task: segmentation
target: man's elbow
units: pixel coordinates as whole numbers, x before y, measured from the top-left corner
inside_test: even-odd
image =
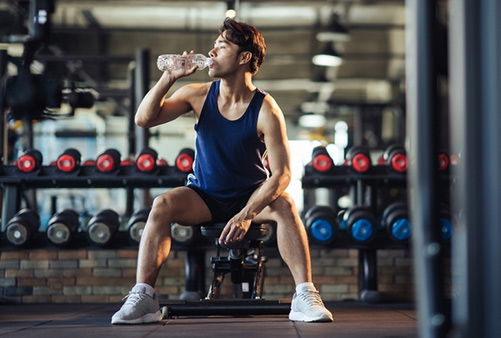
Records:
[[[150,127],[147,121],[139,116],[139,114],[136,114],[135,119],[135,124],[140,127],[144,128],[148,128]]]

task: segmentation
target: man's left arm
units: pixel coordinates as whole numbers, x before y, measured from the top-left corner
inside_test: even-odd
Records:
[[[229,242],[241,240],[247,231],[253,219],[266,207],[284,192],[291,180],[290,161],[290,153],[286,130],[285,120],[282,112],[276,102],[268,95],[265,99],[258,120],[258,132],[264,141],[268,152],[268,161],[272,175],[251,197],[245,207],[228,222],[219,239],[220,243],[225,242]]]

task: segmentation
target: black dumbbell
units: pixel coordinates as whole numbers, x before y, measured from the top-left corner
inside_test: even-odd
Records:
[[[119,215],[114,211],[110,209],[105,209],[97,212],[90,220],[87,226],[87,237],[89,242],[94,245],[103,247],[109,245],[113,237],[118,230],[120,223]]]
[[[148,173],[154,172],[157,167],[157,161],[158,155],[156,151],[154,149],[147,147],[140,152],[136,158],[135,164],[136,168],[141,172]]]
[[[412,234],[412,225],[410,221],[406,204],[402,202],[396,202],[387,206],[383,212],[382,217],[382,223],[385,228],[387,232],[389,237],[394,241],[398,243],[403,243],[408,242]]]
[[[408,166],[408,162],[405,148],[400,145],[391,145],[384,151],[383,158],[388,165],[390,169],[391,169],[395,172],[399,173],[403,173],[407,171]]]
[[[372,165],[370,154],[370,152],[368,148],[364,146],[354,146],[348,150],[346,154],[346,158],[347,164],[353,168],[356,172],[361,173],[366,173],[371,169]]]
[[[66,173],[74,172],[80,165],[81,155],[79,151],[73,148],[69,148],[64,151],[58,158],[56,162],[56,165],[59,170]]]
[[[332,159],[324,146],[320,146],[313,148],[312,155],[312,159],[311,164],[315,171],[322,173],[324,173],[330,171],[334,165],[334,163]]]
[[[16,162],[17,168],[22,172],[28,173],[33,172],[40,168],[42,164],[43,160],[43,156],[42,156],[41,152],[35,149],[27,149],[20,155]]]
[[[58,247],[66,247],[70,243],[74,236],[80,226],[80,222],[78,213],[71,209],[66,209],[53,215],[49,221],[46,231],[46,236],[49,242]]]
[[[9,221],[6,226],[5,231],[5,236],[8,242],[13,245],[17,247],[24,247],[28,245],[31,240],[34,233],[37,232],[40,226],[40,219],[39,215],[35,211],[28,209],[22,209],[13,216]]]
[[[188,173],[192,172],[193,168],[193,164],[195,155],[195,151],[193,149],[189,148],[183,148],[179,153],[176,158],[175,164],[177,169],[182,172],[184,173]]]
[[[336,221],[337,216],[333,208],[326,206],[314,206],[306,212],[304,217],[306,230],[309,237],[315,244],[328,245],[332,243],[335,239],[337,230]]]
[[[117,171],[120,166],[121,155],[119,151],[115,149],[108,149],[98,156],[95,164],[97,170],[103,173],[112,173]]]
[[[368,208],[360,206],[355,206],[346,210],[343,215],[343,220],[346,226],[346,230],[349,236],[354,242],[363,244],[367,244],[373,241],[376,235],[376,226],[377,224],[375,216],[373,214]]]
[[[130,218],[128,222],[128,227],[127,225],[128,232],[129,242],[135,246],[139,245],[141,237],[147,221],[150,211],[149,207],[144,209],[141,209],[133,213]]]

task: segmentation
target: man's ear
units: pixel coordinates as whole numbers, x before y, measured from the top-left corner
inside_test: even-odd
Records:
[[[246,64],[244,63],[250,62],[250,61],[252,57],[252,53],[249,51],[243,51],[245,52],[241,52],[239,57],[240,59],[240,63],[242,64]]]

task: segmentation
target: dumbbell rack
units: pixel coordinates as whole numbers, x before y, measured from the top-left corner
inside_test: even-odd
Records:
[[[406,176],[401,174],[392,174],[388,165],[380,165],[371,167],[370,173],[361,174],[356,172],[349,166],[335,166],[331,168],[328,174],[316,172],[313,168],[307,166],[302,181],[303,188],[307,194],[309,189],[322,188],[327,188],[339,191],[349,190],[352,200],[359,205],[363,205],[364,192],[367,187],[371,187],[371,194],[375,194],[377,188],[381,185],[391,185],[405,189],[406,187]],[[357,243],[353,242],[345,232],[336,233],[335,248],[355,248],[359,250],[359,284],[360,296],[363,301],[370,302],[379,302],[380,296],[377,290],[377,256],[376,252],[378,249],[407,247],[406,245],[393,242],[386,236],[376,236],[375,240],[368,244]]]
[[[320,172],[314,169],[312,165],[306,165],[302,183],[305,195],[305,209],[309,208],[308,201],[311,191],[317,188],[327,188],[336,192],[335,200],[347,192],[349,192],[353,205],[367,206],[375,214],[380,213],[381,209],[377,204],[377,192],[388,186],[406,191],[407,187],[407,178],[406,171],[396,172],[387,164],[372,165],[367,172],[362,173],[358,172],[350,165],[332,166],[325,172]],[[339,248],[355,248],[359,250],[359,287],[361,300],[368,302],[378,302],[381,298],[377,288],[377,250],[384,249],[399,249],[408,247],[408,242],[396,242],[390,239],[384,231],[377,231],[375,239],[368,243],[356,243],[344,232],[338,232],[332,246]],[[440,176],[440,184],[449,184],[448,170]],[[369,195],[369,203],[366,195],[367,191]]]
[[[0,167],[0,186],[4,191],[4,196],[2,204],[2,230],[4,230],[9,219],[19,210],[20,198],[22,191],[27,189],[52,188],[140,188],[175,187],[185,185],[187,180],[187,174],[180,172],[173,166],[159,166],[152,172],[144,173],[140,171],[133,165],[121,165],[115,172],[107,173],[99,172],[94,165],[83,165],[68,173],[62,172],[55,166],[42,166],[36,170],[28,173],[20,172],[16,166],[10,165]]]

